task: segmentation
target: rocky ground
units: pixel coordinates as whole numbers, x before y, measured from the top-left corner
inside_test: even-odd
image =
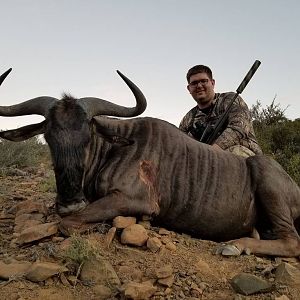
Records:
[[[251,255],[245,255],[238,257],[224,257],[213,254],[217,244],[213,242],[196,239],[186,235],[169,231],[165,229],[152,227],[147,217],[140,220],[118,217],[111,223],[98,224],[93,230],[82,235],[76,234],[66,238],[58,231],[59,216],[55,215],[54,207],[53,174],[42,166],[37,169],[18,170],[14,169],[2,170],[0,181],[0,299],[7,300],[41,299],[46,300],[62,299],[66,300],[71,299],[187,299],[191,300],[200,299],[273,299],[282,300],[300,299],[300,265],[298,259],[272,258],[262,258]]]

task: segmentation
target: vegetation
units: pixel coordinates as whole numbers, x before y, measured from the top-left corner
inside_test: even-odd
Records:
[[[87,239],[77,234],[73,234],[70,239],[71,240],[71,244],[67,249],[64,254],[64,257],[80,265],[86,261],[94,257],[96,257],[100,255],[100,251]]]
[[[47,145],[42,143],[39,139],[35,137],[22,142],[13,142],[2,139],[0,139],[0,168],[12,168],[37,167],[41,162],[45,162],[49,163],[50,159],[49,151]]]
[[[283,167],[296,182],[300,185],[300,119],[290,120],[284,115],[287,108],[283,109],[279,104],[275,104],[276,96],[270,105],[265,108],[264,109],[259,101],[254,105],[252,106],[251,110],[255,132],[259,143],[261,146],[264,153],[271,156],[283,166]]]

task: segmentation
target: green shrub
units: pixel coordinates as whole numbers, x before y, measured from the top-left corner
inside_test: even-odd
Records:
[[[22,142],[13,142],[2,139],[0,139],[0,168],[14,167],[18,168],[31,167],[36,167],[42,162],[50,161],[50,156],[49,151],[47,145],[42,143],[36,138],[32,138]]]
[[[86,261],[94,257],[98,257],[100,255],[100,251],[94,245],[93,246],[89,240],[77,234],[73,234],[70,239],[71,239],[71,244],[67,249],[64,254],[64,257],[80,265]]]
[[[274,104],[274,99],[272,104],[266,108],[262,108],[259,102],[251,108],[253,123],[257,139],[264,153],[272,157],[279,162],[288,173],[297,183],[300,187],[300,119],[292,120],[287,119],[284,115],[285,110],[281,108],[279,104]]]

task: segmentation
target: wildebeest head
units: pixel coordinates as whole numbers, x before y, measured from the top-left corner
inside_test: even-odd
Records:
[[[43,134],[50,148],[56,180],[57,192],[57,206],[59,214],[67,214],[81,209],[86,205],[82,187],[83,185],[86,158],[88,154],[87,150],[91,139],[91,121],[94,116],[105,115],[120,117],[133,117],[142,114],[146,107],[146,99],[138,87],[125,76],[117,70],[118,73],[132,91],[136,99],[136,107],[130,107],[119,106],[108,101],[92,97],[88,97],[76,99],[65,94],[61,100],[51,97],[39,97],[11,106],[0,106],[0,116],[17,116],[35,114],[44,116],[45,120],[37,124],[33,124],[16,129],[0,132],[0,137],[14,141],[22,141],[38,134]],[[0,77],[0,85],[9,72],[8,71]]]

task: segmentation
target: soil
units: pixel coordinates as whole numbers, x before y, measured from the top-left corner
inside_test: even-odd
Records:
[[[138,247],[122,245],[120,241],[120,232],[118,232],[109,246],[106,242],[107,231],[112,225],[103,223],[83,237],[94,240],[102,255],[113,267],[122,283],[131,279],[142,282],[151,280],[157,290],[150,299],[284,299],[300,299],[300,288],[290,286],[277,283],[273,270],[281,261],[287,261],[299,268],[299,260],[291,259],[264,257],[257,257],[253,255],[244,255],[237,257],[224,257],[220,255],[216,255],[212,252],[218,244],[214,242],[194,238],[187,235],[168,231],[162,233],[159,228],[151,227],[147,229],[149,236],[155,236],[162,240],[167,239],[176,247],[170,250],[164,246],[158,252],[153,252],[145,246]],[[18,261],[30,261],[55,262],[61,264],[67,264],[62,258],[63,246],[67,238],[59,232],[52,236],[20,246],[14,245],[16,206],[23,201],[32,200],[38,203],[44,203],[48,209],[46,223],[59,219],[53,207],[55,197],[55,193],[47,191],[47,185],[53,175],[51,171],[40,169],[29,169],[1,176],[0,181],[0,221],[0,260],[5,262]],[[95,289],[92,282],[85,282],[77,278],[75,286],[65,279],[69,277],[78,275],[76,268],[69,267],[69,273],[63,278],[57,275],[38,283],[32,282],[21,277],[8,280],[0,280],[0,299],[6,300],[63,299],[125,299],[119,290],[107,298],[101,298]],[[242,272],[253,274],[273,284],[275,289],[271,292],[245,296],[238,294],[231,285],[231,281],[234,276]],[[174,279],[170,286],[159,284],[155,275],[160,268],[167,265],[171,265]]]

